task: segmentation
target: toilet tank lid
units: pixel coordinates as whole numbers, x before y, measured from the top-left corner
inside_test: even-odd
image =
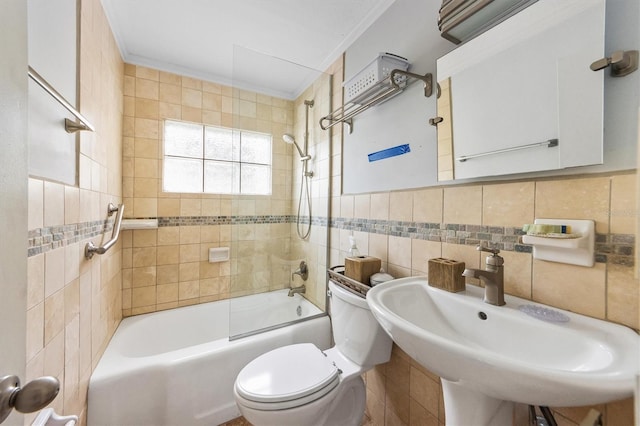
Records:
[[[304,397],[317,392],[330,385],[336,386],[339,376],[339,370],[326,356],[323,352],[314,345],[309,343],[281,347],[259,356],[242,369],[236,380],[236,390],[240,396],[251,401],[267,403],[283,402]]]
[[[329,288],[331,291],[332,296],[335,296],[346,302],[364,309],[370,309],[364,297],[355,294],[344,288],[335,282],[331,280],[329,282]]]

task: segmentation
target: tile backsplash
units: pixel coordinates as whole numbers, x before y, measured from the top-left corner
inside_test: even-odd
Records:
[[[635,214],[636,173],[620,173],[609,176],[591,176],[466,185],[397,192],[334,197],[332,204],[331,233],[331,264],[340,264],[348,251],[348,236],[354,234],[361,252],[381,258],[385,269],[396,277],[427,274],[427,259],[435,257],[446,257],[465,262],[472,267],[483,265],[483,255],[475,250],[475,245],[482,243],[500,248],[505,258],[505,281],[508,293],[626,325],[638,330],[638,280],[633,277],[635,253]],[[592,219],[596,221],[596,266],[587,268],[532,259],[531,247],[521,243],[522,224],[533,223],[534,218]]]
[[[477,243],[498,246],[505,261],[505,291],[510,294],[639,329],[639,281],[634,274],[637,207],[636,202],[636,172],[597,176],[536,179],[501,183],[474,184],[381,193],[335,196],[332,201],[330,264],[341,264],[348,251],[348,236],[355,235],[361,253],[382,258],[384,270],[397,277],[428,275],[428,258],[443,257],[463,261],[471,268],[483,267],[485,255],[474,250]],[[444,410],[439,377],[424,369],[395,345],[391,361],[366,373],[367,391],[367,424],[379,425],[444,424]],[[592,219],[596,221],[596,264],[590,268],[532,259],[531,247],[520,242],[522,224],[533,223],[534,218]],[[633,425],[633,399],[593,407],[603,413],[604,425]],[[553,409],[559,424],[576,425],[585,417],[590,407]],[[514,424],[526,424],[526,414],[519,405]],[[476,280],[468,279],[468,283],[479,284]]]

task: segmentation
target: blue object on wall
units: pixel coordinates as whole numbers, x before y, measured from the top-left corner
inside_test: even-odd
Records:
[[[411,152],[409,144],[400,145],[395,147],[389,148],[383,150],[368,154],[368,158],[369,162],[372,162],[396,156],[405,154]]]

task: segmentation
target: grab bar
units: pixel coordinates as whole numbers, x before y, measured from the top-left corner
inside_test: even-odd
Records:
[[[30,66],[28,68],[28,76],[40,86],[74,116],[81,122],[77,123],[65,117],[65,130],[69,133],[73,133],[77,131],[84,130],[95,131],[94,126],[78,111],[54,88]]]
[[[550,140],[514,147],[502,149],[464,156],[457,157],[456,160],[460,162],[464,162],[470,159],[491,155],[499,154],[508,152],[537,147],[555,147],[559,145],[558,139],[550,139]]]
[[[114,226],[111,238],[109,241],[100,247],[95,246],[91,241],[86,244],[85,249],[85,259],[91,259],[94,254],[103,254],[111,248],[118,240],[120,231],[121,225],[124,209],[124,204],[120,204],[117,208],[113,203],[109,203],[108,208],[108,216],[111,216],[114,212],[118,211],[114,224]]]

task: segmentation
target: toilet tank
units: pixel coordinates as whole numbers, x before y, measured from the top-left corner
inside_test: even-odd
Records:
[[[348,291],[330,280],[329,284],[330,294],[331,322],[335,345],[341,353],[357,364],[363,366],[371,366],[387,362],[390,358],[392,341],[373,316],[365,299]]]

